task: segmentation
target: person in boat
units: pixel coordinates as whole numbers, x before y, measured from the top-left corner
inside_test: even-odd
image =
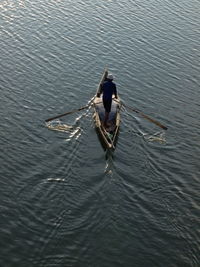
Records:
[[[109,114],[111,110],[112,102],[112,96],[115,95],[115,98],[118,98],[117,93],[116,85],[113,81],[114,78],[112,74],[108,74],[107,78],[106,79],[102,85],[100,89],[100,92],[99,97],[101,93],[102,95],[103,93],[103,103],[105,111],[105,115],[104,122],[105,127],[107,127],[107,122],[109,118]]]

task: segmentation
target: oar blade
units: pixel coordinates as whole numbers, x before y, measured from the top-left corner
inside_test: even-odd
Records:
[[[154,119],[153,119],[146,115],[142,113],[140,113],[142,117],[146,118],[146,119],[160,127],[165,130],[169,129],[167,127],[163,125],[159,122]]]

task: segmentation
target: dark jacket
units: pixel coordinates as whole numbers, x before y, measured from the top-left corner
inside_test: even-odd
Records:
[[[112,95],[114,94],[116,98],[117,96],[117,91],[115,83],[114,83],[110,80],[108,80],[104,82],[101,87],[100,93],[103,93],[103,99],[107,101],[112,100]]]

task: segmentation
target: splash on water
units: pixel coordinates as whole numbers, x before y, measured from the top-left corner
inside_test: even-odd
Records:
[[[64,124],[59,120],[56,120],[46,123],[46,125],[48,129],[60,132],[68,133],[69,138],[66,139],[67,142],[72,140],[74,137],[77,141],[81,135],[82,130],[81,127],[77,126],[80,118],[77,118],[75,124],[76,125],[72,125]]]
[[[47,178],[47,181],[50,182],[63,182],[66,180],[62,178]]]
[[[74,138],[77,140],[81,135],[82,130],[81,129],[80,127],[75,127],[71,133],[69,137],[71,138],[69,139]]]
[[[46,123],[47,128],[51,130],[63,132],[69,132],[73,131],[74,127],[71,125],[69,125],[61,123],[61,121],[59,120],[56,120]]]
[[[156,132],[155,134],[151,135],[147,134],[143,134],[144,139],[148,142],[157,142],[161,144],[165,144],[166,143],[166,139],[165,134],[164,132]]]

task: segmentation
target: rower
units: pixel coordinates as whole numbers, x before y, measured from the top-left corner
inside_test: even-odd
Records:
[[[107,127],[107,122],[109,118],[109,114],[111,110],[112,100],[112,95],[114,94],[116,99],[117,97],[118,99],[116,85],[113,81],[114,78],[112,74],[108,74],[108,75],[105,81],[102,85],[100,89],[100,94],[103,93],[103,103],[105,111],[104,124],[105,127]]]

